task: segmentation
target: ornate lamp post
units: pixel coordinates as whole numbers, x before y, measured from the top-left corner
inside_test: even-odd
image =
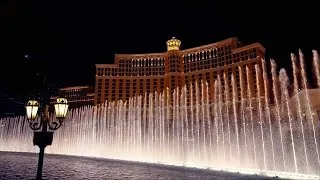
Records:
[[[55,112],[55,116],[58,121],[51,121],[49,117],[48,105],[45,106],[45,109],[43,113],[41,113],[40,120],[40,122],[37,121],[37,113],[40,105],[38,101],[32,100],[28,101],[26,105],[26,112],[27,118],[29,122],[30,128],[34,131],[33,144],[38,146],[40,150],[39,153],[38,167],[36,180],[37,179],[42,179],[42,172],[44,153],[45,148],[47,145],[51,145],[53,140],[53,132],[58,129],[60,128],[63,123],[63,120],[66,116],[68,108],[67,99],[63,98],[57,98],[55,105],[54,103]],[[50,130],[52,131],[48,131],[48,129]]]

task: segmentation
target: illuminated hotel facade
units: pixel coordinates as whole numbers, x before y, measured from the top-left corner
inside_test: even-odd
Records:
[[[78,108],[84,106],[90,106],[94,105],[95,96],[93,87],[91,86],[74,86],[72,87],[68,87],[60,88],[58,94],[58,96],[54,96],[50,97],[50,104],[52,104],[56,103],[56,99],[59,97],[63,97],[68,99],[69,109]]]
[[[218,42],[189,49],[180,50],[181,41],[175,38],[173,38],[167,41],[167,51],[162,53],[136,54],[116,54],[114,64],[96,64],[95,95],[95,104],[100,104],[109,101],[128,100],[128,98],[138,95],[144,95],[145,93],[160,92],[168,88],[172,91],[175,88],[197,82],[206,81],[209,86],[209,90],[210,100],[213,100],[214,94],[214,82],[219,74],[222,78],[222,87],[224,87],[223,76],[229,79],[228,83],[231,91],[231,74],[234,74],[238,90],[240,93],[239,70],[241,66],[244,71],[245,84],[247,80],[245,69],[248,67],[250,71],[250,75],[248,79],[252,82],[252,91],[256,91],[254,65],[257,64],[261,65],[261,59],[265,57],[265,48],[259,43],[255,43],[243,46],[236,38],[232,37]]]

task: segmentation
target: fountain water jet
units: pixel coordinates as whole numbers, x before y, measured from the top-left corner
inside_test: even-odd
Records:
[[[196,122],[197,136],[197,147],[198,155],[198,159],[201,159],[201,155],[200,138],[200,118],[199,116],[200,112],[200,108],[199,106],[201,105],[199,99],[200,94],[199,91],[199,85],[197,81],[194,83],[196,84],[195,88],[196,108],[196,116],[195,120],[196,118],[195,124]]]
[[[312,109],[310,103],[311,103],[309,98],[310,98],[309,94],[308,85],[307,86],[308,82],[307,77],[305,69],[304,56],[300,48],[299,50],[299,57],[301,69],[302,79],[303,87],[305,91],[306,101],[307,101],[306,104],[308,109],[309,117],[311,117],[312,130],[314,141],[315,146],[315,150],[317,155],[318,164],[320,165],[320,156],[319,152],[318,143],[317,141],[315,128],[314,121],[315,121],[314,118],[312,111]]]
[[[250,117],[251,125],[252,140],[254,157],[254,168],[258,168],[257,161],[256,141],[255,135],[254,122],[253,124],[254,118],[253,111],[253,107],[252,98],[253,100],[252,91],[252,85],[253,87],[250,77],[251,77],[251,73],[247,65],[246,69],[247,81],[247,88],[249,104]]]
[[[319,69],[320,67],[319,62],[320,64],[319,60],[320,61],[318,52],[315,50],[312,51],[313,55],[313,59],[314,73],[317,79],[317,87],[320,88],[320,69]]]
[[[290,134],[292,148],[294,165],[295,170],[296,174],[298,172],[298,168],[296,154],[296,150],[295,146],[293,133],[292,122],[293,118],[290,105],[289,102],[288,82],[288,77],[286,71],[283,69],[281,69],[280,72],[280,74],[281,90],[283,94],[281,97],[282,97],[282,101],[285,104],[288,117],[289,122]]]
[[[257,97],[258,104],[258,108],[259,114],[258,112],[259,120],[260,129],[261,137],[262,148],[263,158],[263,169],[265,170],[267,169],[266,164],[266,158],[265,145],[264,130],[263,125],[265,124],[264,119],[262,107],[262,103],[260,97],[262,97],[261,95],[260,78],[260,69],[257,63],[255,66],[256,77],[257,93],[256,99]]]
[[[266,62],[263,58],[262,61],[262,72],[264,83],[263,81],[264,87],[264,91],[265,105],[267,120],[268,118],[269,131],[271,143],[272,159],[273,164],[273,168],[274,170],[276,169],[275,160],[274,140],[273,139],[273,131],[271,121],[271,116],[269,98],[269,86],[267,72]]]
[[[284,147],[283,138],[282,124],[281,119],[280,110],[279,93],[279,89],[278,91],[279,86],[279,82],[276,70],[276,64],[274,60],[271,60],[271,70],[273,85],[273,94],[275,103],[276,119],[278,120],[278,124],[280,139],[281,152],[283,164],[283,170],[286,171],[286,164]]]
[[[225,72],[224,75],[224,88],[225,104],[225,113],[224,113],[226,117],[227,125],[228,138],[229,152],[229,156],[228,158],[230,159],[232,155],[231,139],[230,122],[229,104],[230,102],[230,94],[228,78]]]
[[[305,137],[305,132],[303,124],[303,120],[302,113],[303,115],[301,108],[301,103],[299,93],[299,89],[297,73],[298,73],[296,62],[297,61],[295,55],[293,54],[291,54],[291,58],[293,70],[294,86],[294,93],[296,96],[297,106],[299,119],[300,121],[302,136],[303,140],[304,154],[306,164],[307,172],[309,172],[309,164],[307,150],[306,142]]]
[[[201,86],[201,104],[202,120],[202,129],[201,133],[202,132],[203,143],[202,147],[203,146],[204,155],[204,159],[207,159],[207,154],[206,141],[207,143],[206,137],[206,133],[205,122],[206,118],[205,113],[206,113],[205,108],[205,87],[203,86],[207,85],[202,81]]]
[[[215,126],[216,142],[216,153],[217,153],[216,157],[218,160],[219,156],[219,152],[220,154],[219,147],[219,140],[220,142],[219,133],[219,128],[218,123],[219,119],[218,116],[219,118],[218,109],[218,82],[219,81],[215,80],[214,89],[214,116],[215,114],[214,120]]]
[[[221,125],[220,123],[221,127],[221,131],[220,131],[222,135],[222,143],[223,159],[225,163],[226,160],[226,156],[225,139],[225,135],[224,126],[225,122],[224,122],[222,110],[223,108],[223,99],[222,84],[220,75],[218,75],[218,103],[219,115],[218,115]],[[218,121],[217,121],[218,123],[220,122]]]
[[[245,95],[244,79],[244,75],[243,68],[240,66],[239,66],[240,86],[241,106],[241,115],[243,127],[244,147],[245,152],[245,156],[244,160],[246,161],[248,158],[248,153],[247,136],[246,125],[245,108],[245,98],[244,93]]]
[[[237,93],[238,95],[236,88],[237,88],[236,83],[234,76],[234,74],[232,74],[231,79],[232,85],[232,89],[233,105],[234,121],[236,136],[236,142],[237,146],[236,144],[237,150],[237,157],[240,165],[240,147],[239,136],[238,124],[238,120],[237,103],[237,99],[238,101]]]
[[[206,84],[205,88],[206,102],[205,101],[206,114],[207,116],[206,117],[208,126],[209,142],[209,147],[210,151],[209,153],[211,156],[212,152],[212,147],[213,149],[212,140],[212,131],[211,126],[212,126],[210,115],[210,110],[211,106],[210,108],[209,93],[209,89],[208,84],[209,83],[205,82]],[[210,160],[211,162],[212,158],[210,155]]]
[[[191,135],[192,145],[192,160],[196,159],[195,158],[194,155],[195,157],[195,143],[194,128],[194,115],[193,100],[193,86],[191,82],[190,85],[190,91],[189,89],[190,95],[190,103],[191,119],[191,133],[192,137]]]
[[[295,95],[304,95],[308,106],[304,106],[309,117],[314,111],[310,97],[311,91],[303,91],[291,94],[289,87],[289,80],[284,69],[280,70],[280,87],[277,75],[275,62],[271,61],[272,86],[273,91],[269,93],[265,64],[262,60],[262,73],[259,66],[239,66],[239,75],[236,70],[230,74],[218,75],[214,85],[204,81],[191,83],[175,89],[168,88],[161,92],[154,92],[131,98],[127,101],[109,102],[94,107],[88,106],[71,110],[65,121],[65,125],[54,134],[55,138],[54,144],[47,149],[47,153],[107,158],[184,166],[253,174],[261,174],[286,178],[307,179],[320,179],[316,136],[319,132],[310,120],[300,121],[301,112],[296,106]],[[37,148],[30,145],[32,141],[32,133],[29,129],[25,117],[0,118],[0,151],[36,152]],[[303,90],[307,88],[307,81],[304,68],[301,64],[301,77],[297,74],[295,82],[302,81]],[[305,154],[307,154],[308,166],[306,171]],[[294,72],[298,72],[299,68],[294,65]],[[304,131],[304,138],[301,137],[302,127]],[[305,151],[302,145],[305,138]],[[275,102],[270,102],[269,97]],[[300,59],[304,58],[300,54]]]

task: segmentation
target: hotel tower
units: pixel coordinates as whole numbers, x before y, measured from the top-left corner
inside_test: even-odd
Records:
[[[238,90],[240,93],[240,71],[243,71],[244,79],[245,84],[247,80],[252,81],[251,86],[252,91],[256,91],[254,64],[261,64],[261,60],[265,55],[265,48],[259,43],[255,43],[247,45],[243,45],[238,39],[233,37],[214,43],[187,49],[181,49],[181,41],[174,37],[166,42],[167,48],[167,52],[142,54],[115,54],[114,64],[96,64],[95,91],[95,104],[100,104],[109,101],[128,100],[128,98],[147,93],[158,92],[163,92],[163,90],[172,90],[185,85],[189,87],[190,83],[199,83],[205,80],[209,86],[209,90],[210,100],[213,100],[214,86],[214,82],[220,74],[222,86],[223,88],[225,78],[230,86],[229,90],[232,91],[231,84],[231,75],[234,74]],[[246,75],[246,68],[249,68],[249,79]]]

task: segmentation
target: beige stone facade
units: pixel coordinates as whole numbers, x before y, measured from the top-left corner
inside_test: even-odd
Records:
[[[193,48],[180,50],[181,41],[175,38],[173,38],[167,41],[167,51],[160,53],[138,54],[116,54],[114,64],[96,64],[95,93],[95,104],[100,104],[105,102],[106,100],[111,101],[125,100],[136,95],[143,95],[144,93],[161,92],[168,88],[172,90],[177,87],[201,81],[202,80],[208,82],[210,89],[210,100],[213,100],[214,87],[213,89],[214,82],[218,75],[225,76],[229,80],[227,84],[231,84],[231,74],[234,74],[237,84],[238,92],[240,92],[239,67],[245,70],[246,65],[251,70],[249,80],[252,80],[252,90],[256,91],[254,67],[255,64],[261,64],[261,59],[265,57],[265,49],[261,44],[257,43],[246,45],[242,45],[237,38],[232,37],[218,42]],[[245,81],[247,81],[246,74],[244,71]],[[222,77],[222,84],[225,82]],[[229,88],[230,92],[233,89]]]

